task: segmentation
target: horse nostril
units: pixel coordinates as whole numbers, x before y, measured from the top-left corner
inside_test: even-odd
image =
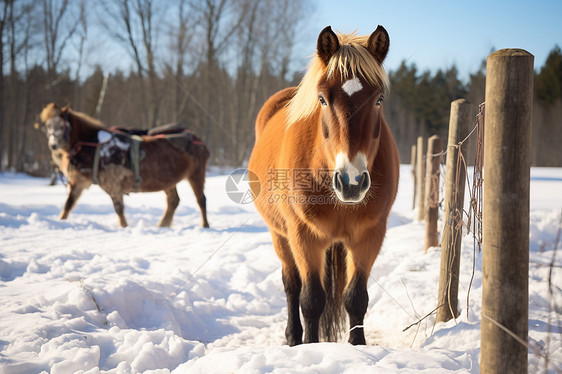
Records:
[[[343,178],[340,172],[336,171],[334,175],[334,179],[333,183],[334,185],[334,189],[337,191],[342,191],[343,189]]]
[[[370,177],[368,173],[369,172],[365,172],[361,175],[359,183],[360,189],[362,191],[364,191],[370,188]]]

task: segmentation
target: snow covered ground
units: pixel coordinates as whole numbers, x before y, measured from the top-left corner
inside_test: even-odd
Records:
[[[400,192],[391,216],[386,241],[372,271],[369,286],[370,301],[365,323],[368,346],[355,347],[345,343],[324,343],[289,347],[283,345],[286,311],[280,265],[272,246],[269,232],[253,205],[234,204],[225,193],[227,174],[208,176],[206,188],[211,229],[200,228],[200,215],[189,187],[184,181],[178,187],[181,200],[172,229],[156,228],[165,205],[164,193],[134,194],[125,198],[128,228],[120,229],[109,197],[96,186],[85,192],[67,221],[57,219],[66,197],[65,186],[47,187],[47,181],[18,174],[0,174],[0,372],[5,373],[170,373],[310,373],[314,372],[331,373],[479,373],[481,292],[481,253],[474,254],[471,237],[464,238],[459,296],[462,313],[458,320],[435,325],[433,316],[403,332],[409,326],[434,309],[436,305],[440,253],[437,247],[423,254],[424,225],[413,220],[411,208],[412,187],[409,166],[402,166]],[[562,169],[533,168],[531,194],[529,335],[531,348],[549,356],[553,365],[562,368],[562,254],[559,249],[552,272],[552,297],[549,297],[549,274],[562,208]],[[529,350],[529,373],[544,372],[545,360]],[[474,278],[467,307],[467,295],[475,256]]]

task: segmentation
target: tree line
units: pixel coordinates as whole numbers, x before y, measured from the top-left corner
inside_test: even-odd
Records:
[[[106,124],[124,127],[148,128],[172,122],[180,123],[202,137],[211,151],[211,164],[230,166],[241,166],[248,158],[254,142],[254,121],[261,106],[270,95],[282,88],[297,84],[302,74],[293,67],[300,33],[306,26],[307,15],[313,10],[310,2],[297,0],[109,0],[3,0],[0,5],[0,170],[12,170],[45,176],[50,170],[50,157],[44,136],[33,127],[37,114],[48,101],[64,104],[98,118]],[[404,63],[390,74],[392,87],[389,97],[385,99],[385,114],[398,143],[403,163],[409,160],[410,146],[419,135],[439,134],[446,137],[450,102],[463,96],[476,105],[484,100],[485,64],[463,84],[455,67],[435,72],[419,71],[414,64]],[[562,160],[557,142],[561,138],[562,98],[562,61],[560,49],[555,46],[544,66],[537,72],[533,132],[533,164],[561,166]],[[95,43],[101,33],[126,52],[132,67],[128,69],[107,71],[100,65],[87,71],[92,56],[102,57],[108,53],[104,45]]]
[[[399,145],[401,159],[406,163],[410,158],[410,146],[415,144],[418,136],[428,137],[434,134],[439,135],[446,142],[447,138],[450,106],[451,101],[461,98],[465,98],[474,105],[475,113],[478,107],[485,100],[486,62],[484,59],[479,69],[470,75],[467,84],[458,79],[458,71],[454,65],[446,70],[439,70],[434,73],[427,71],[419,72],[414,64],[407,65],[405,61],[394,71],[390,72],[392,88],[390,98],[385,101],[385,114]],[[562,52],[558,46],[554,46],[542,67],[535,72],[532,136],[532,164],[536,166],[562,166],[562,149],[559,145],[562,138]]]

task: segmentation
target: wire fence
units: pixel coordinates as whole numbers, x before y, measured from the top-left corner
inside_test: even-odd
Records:
[[[476,270],[476,251],[481,254],[483,233],[482,220],[484,173],[483,174],[484,152],[485,103],[480,103],[474,126],[468,135],[456,145],[449,145],[443,150],[436,153],[424,155],[423,160],[415,160],[415,167],[419,167],[420,163],[427,164],[427,157],[441,157],[440,169],[439,173],[441,177],[438,183],[431,184],[438,187],[431,188],[429,196],[422,197],[414,196],[414,208],[417,204],[415,198],[426,198],[425,206],[438,206],[442,216],[445,212],[444,206],[445,198],[445,179],[447,172],[445,155],[454,147],[458,151],[455,164],[456,172],[456,178],[454,182],[454,189],[458,190],[461,184],[460,175],[463,170],[469,196],[467,210],[456,210],[448,212],[448,222],[458,222],[457,226],[450,226],[451,231],[455,234],[450,236],[452,241],[458,240],[456,235],[462,235],[462,227],[466,227],[466,235],[472,235],[473,243],[473,255],[472,272],[467,292],[466,302],[467,320],[469,316],[469,312],[471,292]],[[556,373],[562,373],[562,369],[550,359],[550,347],[552,343],[551,333],[557,333],[549,330],[543,347],[530,338],[528,343],[520,339],[512,332],[503,326],[498,326],[523,345],[531,352],[544,361],[545,372],[552,368]],[[562,212],[561,210],[559,227],[554,245],[554,249],[549,271],[548,286],[549,317],[548,326],[551,330],[551,316],[554,309],[554,286],[552,282],[552,276],[553,270],[556,266],[555,260],[562,230]],[[472,176],[469,172],[469,164],[467,155],[470,151],[467,146],[470,139],[475,139],[476,148],[473,160],[473,169]],[[418,321],[409,326],[405,330],[420,323],[425,319],[438,312],[436,311],[447,303],[438,306]],[[448,206],[456,206],[456,200]],[[491,321],[497,325],[498,321]],[[417,173],[413,172],[414,179]],[[452,316],[457,315],[451,311]],[[483,318],[491,318],[484,315]]]

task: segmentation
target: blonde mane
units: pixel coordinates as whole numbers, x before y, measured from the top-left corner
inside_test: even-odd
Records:
[[[53,103],[51,103],[46,106],[45,106],[41,112],[39,117],[42,123],[45,123],[50,119],[60,115],[60,109]]]
[[[317,87],[318,82],[324,77],[331,79],[337,71],[341,74],[342,82],[351,77],[360,77],[368,81],[371,85],[381,87],[385,93],[389,88],[389,79],[385,70],[365,48],[369,37],[368,35],[358,36],[355,32],[350,34],[337,33],[340,47],[330,59],[326,66],[317,55],[314,55],[306,72],[298,87],[295,96],[288,102],[288,127],[297,122],[306,118],[314,113],[320,106]]]
[[[40,115],[40,119],[44,124],[50,119],[55,117],[60,116],[61,112],[67,111],[71,115],[75,117],[84,123],[91,126],[96,127],[105,128],[104,124],[100,121],[84,113],[75,111],[67,107],[62,108],[58,107],[55,103],[50,103],[41,111]]]

